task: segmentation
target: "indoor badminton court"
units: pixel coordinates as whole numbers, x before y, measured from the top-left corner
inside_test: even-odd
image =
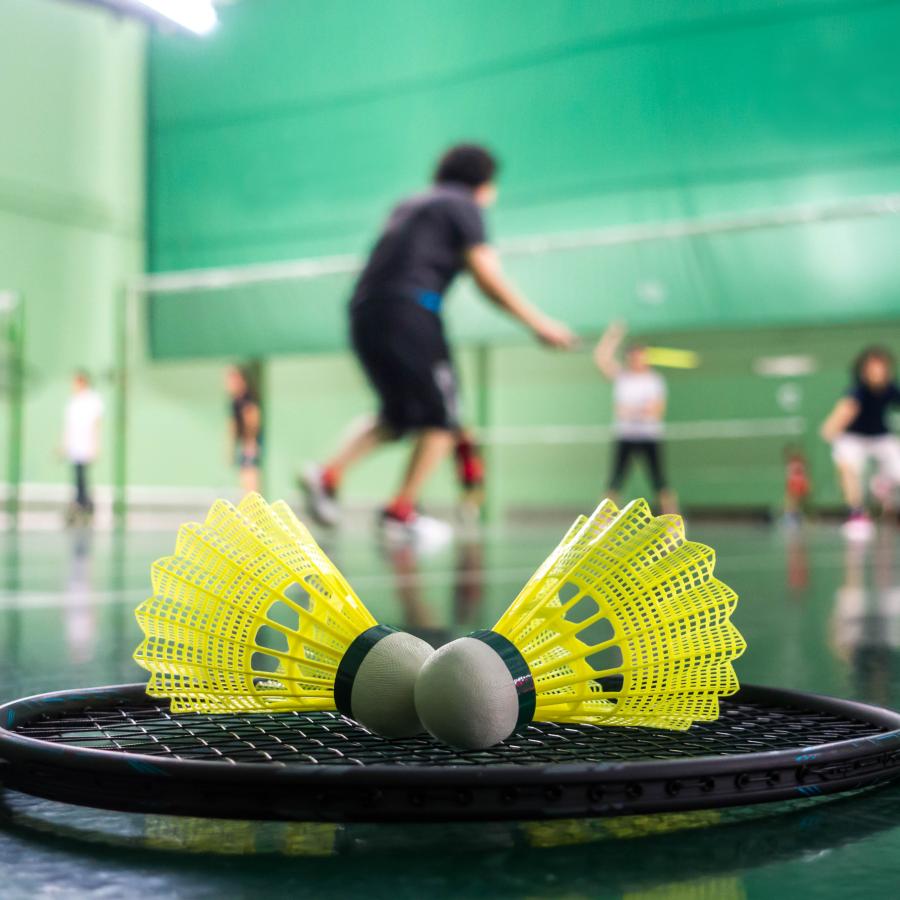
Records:
[[[332,0],[0,0],[0,639],[0,897],[499,897],[736,900],[894,896],[900,873],[900,390],[900,120],[897,0],[756,0],[639,4],[554,0]]]

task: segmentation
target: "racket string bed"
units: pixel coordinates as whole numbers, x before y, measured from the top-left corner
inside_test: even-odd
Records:
[[[0,707],[0,781],[5,789],[53,800],[112,810],[221,819],[339,822],[389,822],[572,819],[679,812],[785,801],[814,802],[825,795],[871,787],[900,776],[900,713],[849,701],[745,684],[738,694],[722,700],[722,716],[715,722],[698,722],[685,731],[575,723],[533,722],[487,750],[458,750],[425,736],[389,741],[333,711],[283,711],[173,714],[166,701],[148,697],[142,685],[120,685],[25,698]]]
[[[125,710],[85,710],[74,715],[41,718],[24,724],[16,733],[41,740],[86,748],[186,760],[332,766],[534,765],[680,759],[773,751],[877,735],[883,730],[869,722],[856,722],[820,712],[799,711],[788,707],[759,709],[752,704],[723,701],[722,719],[712,723],[698,723],[688,732],[551,723],[533,723],[501,745],[483,751],[462,751],[449,748],[425,736],[388,743],[336,713],[318,712],[261,713],[245,715],[170,714],[165,706],[148,699],[147,706]]]

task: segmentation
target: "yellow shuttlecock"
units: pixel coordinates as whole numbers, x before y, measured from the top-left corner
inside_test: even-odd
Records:
[[[694,721],[717,719],[719,698],[735,692],[739,686],[731,662],[744,651],[745,642],[730,620],[738,596],[713,576],[714,550],[685,539],[682,519],[676,516],[653,517],[645,500],[634,501],[620,512],[608,499],[589,518],[580,517],[491,630],[476,632],[442,647],[422,667],[414,693],[421,722],[432,735],[454,746],[470,749],[492,746],[529,721],[543,721],[646,726],[684,730]]]
[[[385,737],[409,736],[422,730],[414,706],[414,682],[420,668],[433,649],[418,638],[377,623],[344,578],[282,500],[270,506],[257,494],[250,494],[236,507],[225,501],[216,501],[203,524],[187,523],[179,531],[174,555],[158,560],[152,567],[153,596],[140,605],[135,614],[145,636],[133,658],[151,674],[146,692],[153,697],[170,698],[173,712],[220,712],[336,709]]]

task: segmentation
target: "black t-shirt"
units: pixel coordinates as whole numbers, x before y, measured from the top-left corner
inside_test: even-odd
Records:
[[[859,405],[859,411],[856,417],[847,428],[847,432],[867,436],[877,436],[887,434],[889,430],[886,419],[887,411],[890,405],[900,404],[900,390],[895,382],[891,382],[882,391],[874,391],[863,383],[859,383],[849,390],[847,396],[856,400]]]
[[[435,186],[426,192],[401,202],[392,212],[357,282],[350,308],[358,308],[361,304],[402,302],[412,300],[435,312],[439,311],[444,293],[455,277],[465,267],[464,253],[468,248],[485,242],[486,238],[482,212],[469,189],[461,185],[447,183]]]
[[[258,402],[252,394],[248,392],[232,399],[231,406],[231,411],[235,427],[235,434],[238,440],[243,440],[248,436],[245,418],[245,410],[250,406],[258,406]],[[259,433],[256,435],[257,441],[261,443],[262,434],[260,428]]]

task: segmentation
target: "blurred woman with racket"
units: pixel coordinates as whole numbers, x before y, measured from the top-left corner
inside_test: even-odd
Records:
[[[864,477],[869,463],[876,465],[878,481],[884,483],[884,499],[886,503],[895,486],[900,483],[900,440],[891,431],[887,417],[890,407],[900,405],[900,390],[895,379],[895,365],[892,353],[885,347],[871,346],[864,349],[854,362],[851,387],[837,402],[821,428],[822,437],[832,445],[832,453],[848,512],[848,518],[843,527],[844,536],[852,540],[867,540],[874,533],[874,526],[866,511]]]

